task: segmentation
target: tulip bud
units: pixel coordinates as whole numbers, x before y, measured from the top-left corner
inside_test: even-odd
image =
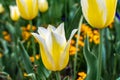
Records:
[[[96,28],[101,28],[99,29],[106,27],[113,21],[115,14],[117,2],[117,0],[81,0],[82,11],[85,18],[89,24]]]
[[[19,9],[21,17],[28,20],[31,20],[37,16],[38,12],[38,0],[16,0],[17,5]]]
[[[47,11],[48,9],[48,4],[47,0],[38,0],[38,6],[41,13],[42,11],[42,13]]]
[[[63,69],[67,66],[69,59],[69,53],[70,41],[73,36],[77,30],[76,29],[72,31],[72,33],[68,41],[66,41],[64,29],[64,24],[59,24],[61,25],[57,27],[59,28],[55,28],[54,26],[49,25],[47,29],[43,28],[44,27],[40,27],[39,26],[38,31],[39,34],[35,33],[32,33],[32,35],[36,38],[40,45],[41,56],[43,63],[48,70],[57,71],[59,71]]]
[[[3,13],[4,12],[4,8],[2,4],[0,4],[0,13]]]
[[[9,6],[10,10],[10,16],[13,21],[17,21],[20,17],[20,14],[17,6]]]

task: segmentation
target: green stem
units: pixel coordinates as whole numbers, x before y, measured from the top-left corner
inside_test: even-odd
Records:
[[[61,80],[60,72],[58,71],[55,72],[56,80]]]
[[[35,45],[33,35],[31,39],[32,44],[33,54],[35,61],[36,63],[36,56],[35,58],[36,54]],[[30,27],[30,32],[33,32],[32,28],[33,24],[32,26],[32,20],[29,21]]]
[[[83,20],[83,16],[81,16],[79,24],[78,31],[77,35],[78,35],[76,42],[76,50],[77,48],[78,50],[78,45],[79,37],[81,29],[82,22]],[[77,59],[77,49],[76,52],[76,53],[74,57],[74,75],[73,80],[77,79],[76,78],[76,71]]]
[[[99,48],[98,61],[98,71],[97,80],[100,80],[101,79],[101,75],[102,65],[102,48],[103,36],[103,29],[101,29],[99,30],[100,34],[100,41]]]

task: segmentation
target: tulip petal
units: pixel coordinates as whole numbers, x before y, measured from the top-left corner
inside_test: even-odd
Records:
[[[57,33],[62,36],[65,41],[66,41],[64,28],[64,23],[61,23],[57,28],[55,31]]]
[[[21,16],[25,19],[30,20],[36,17],[38,13],[38,1],[36,0],[16,0],[17,5],[19,9]]]
[[[41,37],[45,39],[47,38],[50,33],[48,30],[43,27],[38,27],[38,32]]]
[[[63,69],[67,66],[69,59],[69,54],[70,42],[68,42],[66,46],[65,47],[65,48],[60,56],[60,64],[59,67],[60,65],[59,71]]]
[[[112,24],[112,22],[114,18],[116,9],[117,1],[118,0],[104,0],[106,1],[105,4],[106,2],[107,12],[107,17],[105,18],[107,18],[105,26],[108,26],[111,22]]]
[[[73,30],[72,31],[70,37],[68,41],[68,42],[71,41],[72,38],[77,31],[79,29],[75,29]]]
[[[61,23],[57,28],[55,32],[63,36],[65,36],[64,25],[64,23]]]
[[[63,40],[62,36],[59,35],[52,31],[50,35],[48,37],[46,41],[46,42],[49,52],[51,52],[51,55],[53,59],[55,64],[52,70],[55,71],[60,69],[60,56],[64,49],[66,44],[66,41]]]
[[[105,14],[106,10],[105,4],[104,0],[81,0],[82,10],[84,15],[86,19],[93,27],[97,27],[101,28],[104,27],[105,23],[105,18],[106,12]]]
[[[71,34],[69,39],[61,55],[60,56],[60,66],[61,66],[60,70],[61,70],[66,67],[67,64],[69,59],[69,52],[70,42],[72,38],[77,31],[77,29],[74,29]],[[63,57],[63,55],[64,55],[64,56]]]
[[[28,18],[27,13],[27,8],[24,0],[16,0],[17,5],[19,9],[20,13],[23,18]],[[24,10],[23,11],[23,9],[24,9]]]
[[[54,64],[51,54],[49,52],[44,39],[42,39],[42,37],[35,33],[32,33],[32,35],[36,38],[40,45],[41,56],[43,63],[46,63],[44,64],[46,68],[51,70],[52,69],[54,65],[50,65],[53,64]]]
[[[47,30],[51,31],[55,31],[56,29],[54,26],[50,25],[49,24]]]

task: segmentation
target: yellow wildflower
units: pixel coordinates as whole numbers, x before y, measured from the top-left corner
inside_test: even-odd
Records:
[[[86,76],[86,73],[84,72],[78,72],[78,76],[79,76],[77,80],[84,80]]]

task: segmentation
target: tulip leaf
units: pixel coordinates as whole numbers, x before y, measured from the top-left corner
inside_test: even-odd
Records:
[[[87,63],[87,75],[86,80],[96,80],[97,76],[97,59],[94,53],[90,52],[89,46],[89,42],[88,37],[87,37],[84,42],[85,44],[84,49],[83,47],[83,52],[85,59]]]
[[[32,73],[33,71],[32,65],[30,61],[29,56],[22,43],[19,41],[19,46],[21,51],[21,55],[23,59],[24,65],[27,72],[28,73]]]
[[[70,80],[69,76],[67,76],[62,80]]]
[[[47,78],[50,76],[51,72],[52,71],[47,70],[44,66],[42,62],[42,61],[41,57],[38,61],[38,72],[40,75],[40,76],[42,79]]]

